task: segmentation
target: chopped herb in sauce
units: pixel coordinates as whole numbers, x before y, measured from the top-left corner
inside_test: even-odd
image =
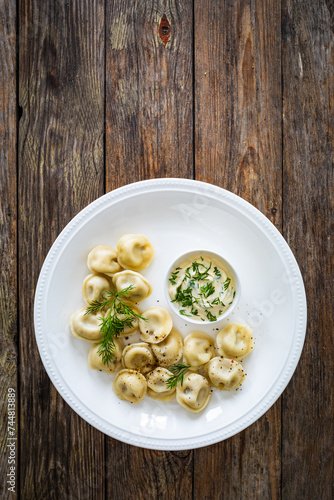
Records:
[[[233,279],[228,276],[228,272],[223,265],[218,259],[201,255],[185,261],[173,270],[169,278],[169,294],[174,304],[179,310],[180,314],[191,317],[199,321],[215,321],[232,304],[235,294],[235,287]]]
[[[224,282],[224,290],[227,290],[228,286],[229,287],[231,280],[228,276]]]
[[[221,273],[219,269],[215,266],[214,268],[214,272],[216,277],[219,278],[221,277]]]

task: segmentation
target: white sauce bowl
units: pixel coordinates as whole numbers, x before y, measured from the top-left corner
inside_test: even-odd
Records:
[[[168,304],[175,313],[181,318],[198,326],[202,325],[215,324],[230,315],[236,307],[241,295],[241,286],[239,277],[234,267],[225,259],[220,255],[214,252],[207,250],[195,250],[183,254],[176,259],[169,267],[166,276],[164,289]],[[228,275],[233,278],[235,286],[235,295],[232,304],[214,321],[204,320],[198,320],[190,316],[182,315],[174,303],[173,303],[168,291],[170,277],[173,270],[186,260],[197,257],[199,256],[217,259],[228,272]]]

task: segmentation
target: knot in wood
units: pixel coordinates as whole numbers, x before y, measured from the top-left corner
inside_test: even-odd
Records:
[[[163,15],[160,22],[159,29],[159,35],[164,45],[165,47],[170,37],[171,31],[171,26],[167,18],[166,14],[163,14]]]

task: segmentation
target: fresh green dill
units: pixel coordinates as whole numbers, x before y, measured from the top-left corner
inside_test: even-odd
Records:
[[[217,319],[218,318],[209,311],[206,311],[206,315],[209,321],[216,321]]]
[[[224,291],[226,291],[230,284],[231,280],[231,278],[227,277],[225,281],[224,282],[223,287],[224,285]]]
[[[180,303],[182,307],[187,307],[192,306],[193,303],[197,302],[197,298],[192,295],[192,288],[190,287],[184,290],[182,290],[182,284],[177,287],[175,297],[172,302],[176,302]]]
[[[212,283],[207,283],[207,284],[201,287],[200,291],[200,295],[201,295],[205,298],[207,298],[215,292],[215,288]]]
[[[192,279],[200,281],[203,280],[207,280],[209,277],[209,271],[212,267],[212,263],[210,261],[210,265],[208,266],[199,262],[194,261],[191,266],[194,274],[192,275]],[[203,269],[201,272],[200,268],[204,268],[204,272]]]
[[[214,269],[214,273],[217,278],[220,278],[221,277],[221,273],[219,269],[215,266]]]
[[[190,271],[190,267],[188,267],[185,271],[185,276],[189,278],[191,278]]]
[[[220,300],[219,297],[216,297],[211,303],[211,305],[216,305],[220,304]]]
[[[177,267],[171,274],[171,276],[169,280],[171,284],[175,285],[176,284],[176,280],[178,276],[179,272],[181,269],[181,267]]]
[[[133,309],[122,300],[134,286],[132,285],[120,291],[114,290],[107,290],[103,296],[101,301],[93,301],[86,309],[85,314],[95,314],[103,311],[109,308],[105,316],[100,318],[100,330],[103,335],[102,339],[99,342],[98,353],[102,358],[103,363],[107,364],[113,359],[115,350],[115,340],[124,330],[125,326],[132,327],[134,319],[141,319],[146,320],[141,315],[136,313]]]
[[[171,276],[169,280],[171,284],[175,285],[176,284],[176,280],[178,276],[179,272],[179,270],[175,270],[175,271],[171,273]]]
[[[191,306],[191,314],[195,316],[198,316],[199,313],[197,309],[193,306]]]
[[[173,373],[173,376],[169,377],[169,378],[166,383],[168,389],[174,389],[178,383],[179,381],[181,386],[183,385],[184,377],[184,376],[190,365],[185,365],[180,363],[172,366],[168,369]]]

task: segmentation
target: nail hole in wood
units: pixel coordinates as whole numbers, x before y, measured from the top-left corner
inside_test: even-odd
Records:
[[[171,31],[171,26],[167,18],[166,14],[163,14],[163,15],[160,22],[159,29],[159,35],[165,47],[170,37]]]

